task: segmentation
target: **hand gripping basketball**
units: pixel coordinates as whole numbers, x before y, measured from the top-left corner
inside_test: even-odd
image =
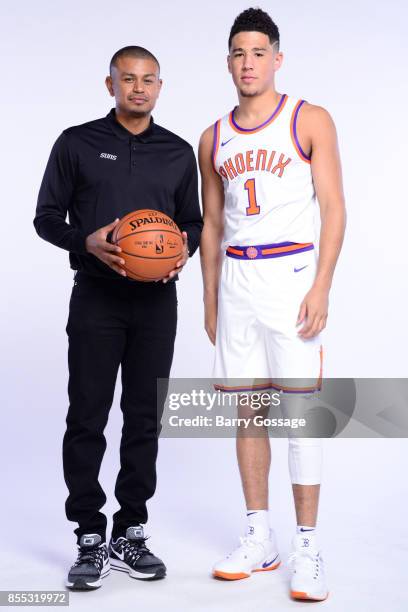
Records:
[[[123,267],[128,278],[139,281],[148,282],[171,278],[180,268],[181,262],[185,263],[184,251],[188,248],[185,246],[186,240],[174,220],[164,213],[153,209],[138,209],[122,217],[119,223],[113,228],[111,243],[122,248],[121,257],[124,261]]]
[[[110,232],[113,231],[119,222],[118,218],[111,223],[97,230],[86,238],[86,248],[88,252],[94,255],[103,262],[122,276],[126,276],[126,271],[121,266],[126,262],[116,254],[122,251],[121,247],[107,241],[107,237]]]

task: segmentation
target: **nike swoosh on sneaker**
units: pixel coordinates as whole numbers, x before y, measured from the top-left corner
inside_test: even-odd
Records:
[[[112,548],[113,551],[117,557],[123,561],[124,559],[124,551],[119,552]]]
[[[262,564],[262,568],[266,568],[270,566],[277,559],[278,555],[276,555],[276,556],[273,560],[269,562],[265,562]]]
[[[236,137],[234,136],[229,139],[225,141],[222,141],[221,144],[222,148],[224,146],[234,138]]]
[[[306,268],[307,267],[309,266],[307,265],[304,266],[299,268],[296,268],[295,266],[294,271],[294,272],[298,272]]]

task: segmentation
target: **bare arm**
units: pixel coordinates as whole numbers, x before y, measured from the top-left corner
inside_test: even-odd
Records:
[[[221,255],[220,246],[223,234],[224,220],[224,192],[221,178],[214,170],[212,163],[213,133],[212,125],[204,131],[201,137],[199,147],[199,164],[202,181],[202,195],[204,224],[201,237],[200,254],[204,288],[205,327],[210,340],[214,345],[215,341],[217,314],[217,304],[218,284],[220,271]]]
[[[306,150],[311,150],[311,169],[316,193],[320,207],[321,227],[319,250],[319,258],[316,276],[313,286],[300,306],[298,324],[306,318],[306,322],[299,333],[304,339],[315,335],[325,327],[328,314],[328,297],[337,260],[343,243],[346,221],[345,199],[343,190],[341,165],[335,125],[329,113],[322,107],[306,104],[303,113],[299,113],[299,137],[304,144]]]

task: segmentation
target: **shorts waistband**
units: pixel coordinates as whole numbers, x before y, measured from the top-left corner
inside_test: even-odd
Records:
[[[233,258],[242,259],[258,259],[280,257],[314,249],[314,243],[309,243],[282,242],[280,243],[276,243],[260,245],[242,246],[229,246],[226,250],[226,255]]]

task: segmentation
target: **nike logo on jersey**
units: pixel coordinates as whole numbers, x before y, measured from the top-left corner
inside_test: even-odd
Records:
[[[295,266],[294,271],[295,273],[300,271],[306,268],[307,267],[309,266],[307,265],[304,266],[299,268],[296,268]],[[301,531],[307,531],[305,530],[301,529],[303,530]]]
[[[266,568],[270,566],[277,559],[278,555],[273,559],[273,560],[269,562],[265,562],[262,564],[262,568]]]
[[[221,142],[221,146],[225,146],[227,144],[233,139],[236,137],[234,136],[229,139],[225,141]]]

